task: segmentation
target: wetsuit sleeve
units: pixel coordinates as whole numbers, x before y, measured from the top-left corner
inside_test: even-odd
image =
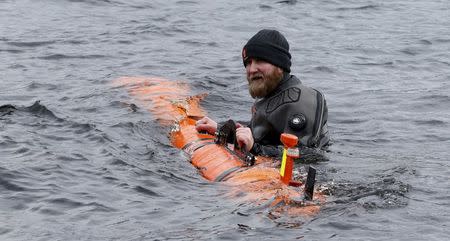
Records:
[[[255,142],[250,152],[255,155],[271,157],[279,159],[282,157],[283,147],[281,146],[266,145],[262,145],[258,143]]]
[[[300,157],[296,159],[297,162],[308,163],[312,163],[320,161],[326,161],[328,160],[323,149],[314,148],[310,148],[305,146],[299,146]],[[255,155],[271,157],[279,160],[282,158],[283,148],[282,146],[260,145],[259,143],[255,143],[253,147],[250,152]]]
[[[323,149],[327,147],[329,145],[330,139],[328,128],[327,120],[328,118],[328,110],[326,102],[326,100],[325,99],[324,112],[322,124],[321,132],[319,136],[318,147],[319,148]]]

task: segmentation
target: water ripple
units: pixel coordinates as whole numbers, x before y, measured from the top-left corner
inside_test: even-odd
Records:
[[[0,178],[0,186],[7,190],[12,191],[26,191],[26,188],[13,183],[1,177]]]
[[[49,117],[56,120],[60,122],[64,121],[64,120],[58,117],[44,105],[40,104],[40,101],[36,101],[34,104],[28,107],[23,108],[23,110],[36,115],[40,117]]]
[[[147,188],[145,188],[141,186],[137,186],[133,189],[140,193],[151,196],[157,197],[161,196],[158,193],[151,190]]]
[[[56,41],[31,41],[29,42],[7,42],[7,44],[12,46],[19,47],[37,47],[51,45],[56,43]]]
[[[95,54],[85,55],[75,55],[57,54],[49,54],[51,55],[42,56],[38,57],[38,59],[47,60],[55,60],[74,59],[101,59],[108,58],[108,56],[104,55]]]
[[[376,10],[381,6],[377,5],[374,5],[370,4],[368,5],[359,6],[351,7],[342,7],[335,9],[338,11],[346,11],[363,10],[368,10],[368,11],[372,10]]]
[[[5,52],[9,53],[16,54],[24,53],[26,51],[19,49],[0,49],[0,52]]]

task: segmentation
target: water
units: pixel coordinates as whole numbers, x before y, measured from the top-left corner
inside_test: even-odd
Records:
[[[450,143],[450,34],[450,3],[445,0],[421,2],[399,0],[384,2],[358,0],[280,1],[251,0],[247,1],[176,1],[68,0],[60,1],[2,0],[0,6],[0,105],[13,105],[0,110],[0,240],[343,240],[449,240],[450,208],[448,147]],[[272,218],[266,209],[260,209],[225,198],[226,187],[203,180],[180,151],[170,146],[165,133],[144,109],[134,108],[132,101],[123,89],[113,87],[110,82],[119,76],[161,76],[171,79],[183,79],[191,84],[193,93],[210,93],[203,105],[213,118],[225,120],[231,116],[237,120],[248,120],[252,101],[246,89],[240,52],[247,39],[263,27],[276,28],[285,34],[291,45],[293,72],[307,84],[324,91],[329,105],[329,124],[333,139],[328,162],[312,164],[318,169],[318,182],[331,196],[319,215],[311,219]]]

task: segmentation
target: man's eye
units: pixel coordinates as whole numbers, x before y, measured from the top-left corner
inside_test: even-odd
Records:
[[[247,58],[248,59],[244,60],[244,64],[245,68],[248,64],[251,64],[252,60],[253,59]]]

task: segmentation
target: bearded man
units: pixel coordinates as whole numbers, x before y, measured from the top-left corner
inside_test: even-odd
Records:
[[[298,145],[303,158],[311,160],[311,156],[316,160],[318,154],[322,156],[321,151],[329,144],[329,138],[327,124],[327,108],[326,101],[322,93],[312,88],[303,85],[298,78],[290,74],[291,60],[288,41],[281,33],[275,30],[264,29],[260,31],[249,40],[242,50],[242,56],[249,86],[249,93],[255,100],[252,110],[252,118],[247,127],[238,123],[236,131],[236,139],[240,145],[253,154],[280,158],[282,153],[282,144],[279,137],[283,133],[295,134],[299,140]],[[218,127],[217,123],[207,116],[196,122],[196,130],[205,131],[211,134],[215,133]]]

